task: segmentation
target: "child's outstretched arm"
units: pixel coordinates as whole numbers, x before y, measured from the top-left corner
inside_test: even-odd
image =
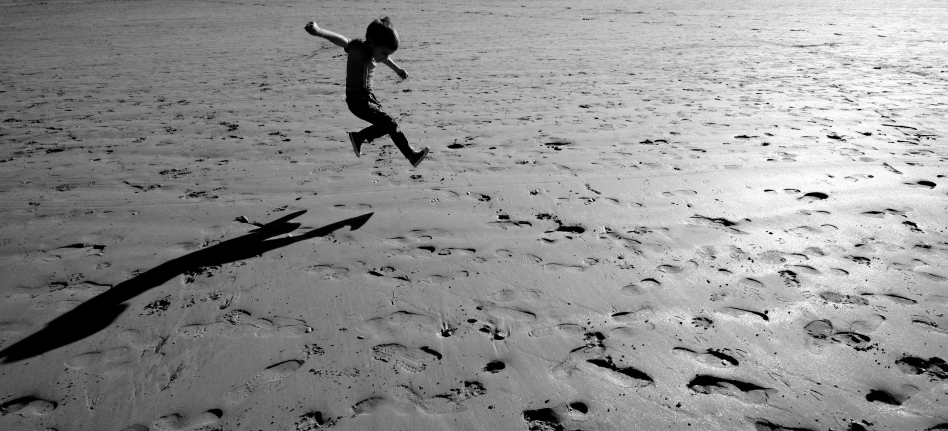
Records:
[[[399,77],[403,79],[407,79],[408,75],[406,71],[398,66],[391,57],[387,57],[382,63],[385,64],[393,70]]]
[[[309,22],[304,28],[310,35],[321,37],[347,50],[349,41],[343,36],[331,31],[320,28],[315,22]]]

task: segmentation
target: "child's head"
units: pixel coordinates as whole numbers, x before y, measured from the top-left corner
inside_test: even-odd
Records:
[[[385,47],[391,52],[397,51],[399,44],[399,39],[397,31],[395,30],[389,17],[384,17],[376,20],[369,24],[366,33],[366,40],[378,47]]]

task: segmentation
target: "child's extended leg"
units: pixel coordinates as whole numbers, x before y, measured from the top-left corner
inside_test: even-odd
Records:
[[[380,104],[372,97],[368,96],[363,99],[346,98],[351,112],[359,118],[371,123],[371,125],[357,132],[351,132],[349,137],[358,156],[360,152],[362,143],[370,142],[387,134],[392,140],[403,155],[411,162],[413,166],[417,166],[427,155],[428,151],[427,147],[420,151],[415,151],[408,142],[407,138],[400,130],[396,121],[388,114],[382,111]]]

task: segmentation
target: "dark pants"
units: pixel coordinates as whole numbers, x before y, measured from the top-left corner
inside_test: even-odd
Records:
[[[415,152],[409,144],[406,138],[399,128],[394,118],[382,110],[380,103],[370,91],[366,93],[347,93],[346,98],[347,105],[352,113],[359,118],[372,124],[356,133],[357,137],[364,142],[369,142],[388,134],[392,140],[404,156],[410,159]]]

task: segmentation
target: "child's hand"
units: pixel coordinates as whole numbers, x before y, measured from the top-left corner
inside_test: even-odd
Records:
[[[397,75],[403,80],[408,78],[408,73],[403,69],[398,69],[396,72]]]
[[[309,22],[304,28],[308,33],[314,36],[319,36],[319,35],[318,31],[319,29],[318,25],[314,22]]]

